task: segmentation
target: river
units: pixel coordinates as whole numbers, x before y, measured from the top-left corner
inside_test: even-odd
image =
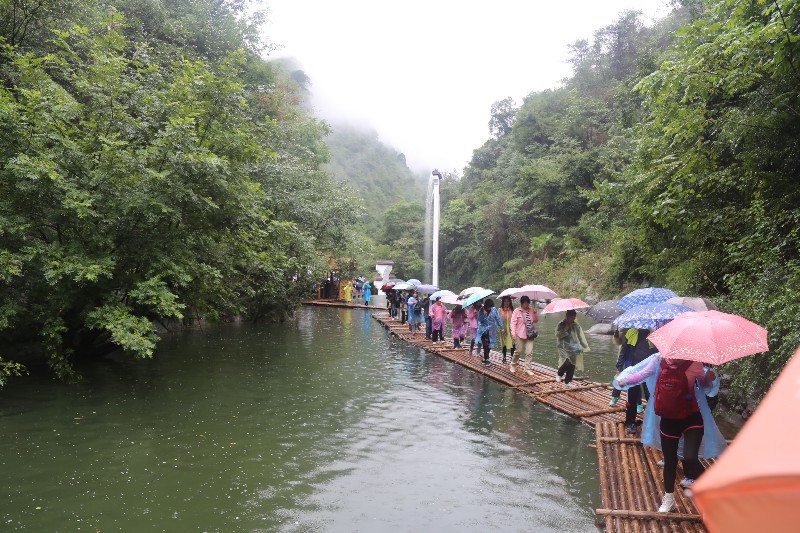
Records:
[[[153,360],[139,361],[116,354],[82,370],[84,381],[70,386],[40,375],[15,379],[0,392],[0,438],[2,473],[1,531],[343,531],[475,531],[596,532],[594,510],[600,503],[593,430],[487,378],[404,343],[390,335],[363,310],[304,307],[294,321],[281,325],[226,324],[165,336]],[[608,381],[616,353],[608,337],[590,336],[592,347],[583,376]],[[536,348],[536,360],[555,365],[553,331],[557,318],[543,316]]]

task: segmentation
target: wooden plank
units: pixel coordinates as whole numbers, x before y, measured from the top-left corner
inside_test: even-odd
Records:
[[[596,514],[603,516],[608,516],[643,519],[672,520],[695,522],[702,521],[702,517],[698,515],[687,514],[683,513],[664,513],[648,511],[624,510],[602,509],[596,509]]]
[[[610,386],[608,383],[596,383],[594,384],[572,387],[565,387],[562,389],[556,389],[545,391],[538,394],[542,395],[553,394],[567,393],[571,393],[589,390],[599,388]]]

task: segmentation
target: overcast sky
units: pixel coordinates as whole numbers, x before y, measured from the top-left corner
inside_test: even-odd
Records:
[[[668,0],[460,0],[407,0],[400,2],[373,0],[263,0],[269,11],[269,22],[263,30],[269,40],[282,48],[269,57],[289,56],[297,58],[310,78],[318,115],[332,120],[345,119],[377,129],[382,141],[405,154],[410,167],[415,170],[462,170],[475,150],[489,138],[488,123],[492,103],[510,96],[519,104],[528,93],[555,87],[570,74],[567,45],[581,38],[591,39],[594,31],[614,22],[622,11],[632,9],[643,11],[647,25],[669,12]]]

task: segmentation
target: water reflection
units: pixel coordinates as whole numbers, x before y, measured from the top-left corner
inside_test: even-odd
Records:
[[[244,323],[177,334],[166,339],[151,362],[113,357],[92,368],[83,384],[68,387],[48,379],[28,378],[11,383],[2,393],[0,427],[3,473],[0,495],[6,502],[0,513],[4,529],[55,530],[341,531],[496,530],[513,531],[596,531],[592,510],[599,505],[596,454],[587,445],[594,440],[592,430],[474,372],[393,339],[363,311],[304,308],[293,323],[269,326]],[[536,353],[548,345],[544,330]]]

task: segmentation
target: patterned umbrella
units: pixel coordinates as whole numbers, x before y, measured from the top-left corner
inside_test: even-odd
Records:
[[[649,335],[648,339],[658,348],[663,357],[698,361],[715,365],[768,350],[767,330],[743,317],[712,310],[701,312],[687,312],[676,318],[666,325]]]
[[[577,298],[562,298],[551,302],[542,310],[542,314],[554,313],[563,311],[586,308],[590,307],[589,304]]]
[[[586,315],[598,322],[607,323],[611,322],[625,311],[616,304],[620,301],[618,300],[605,300],[593,305],[586,311]]]
[[[667,303],[685,306],[690,308],[695,311],[719,310],[714,303],[705,298],[699,297],[675,297],[667,300]]]
[[[613,321],[613,325],[622,328],[627,328],[657,330],[681,314],[692,311],[689,307],[675,305],[664,302],[659,303],[642,305],[631,308]]]
[[[617,305],[626,311],[638,305],[663,302],[670,298],[678,296],[673,291],[663,288],[657,288],[649,287],[635,290],[621,298]]]
[[[426,284],[423,284],[416,286],[416,290],[420,293],[425,294],[432,294],[440,290],[438,287],[432,285]]]

